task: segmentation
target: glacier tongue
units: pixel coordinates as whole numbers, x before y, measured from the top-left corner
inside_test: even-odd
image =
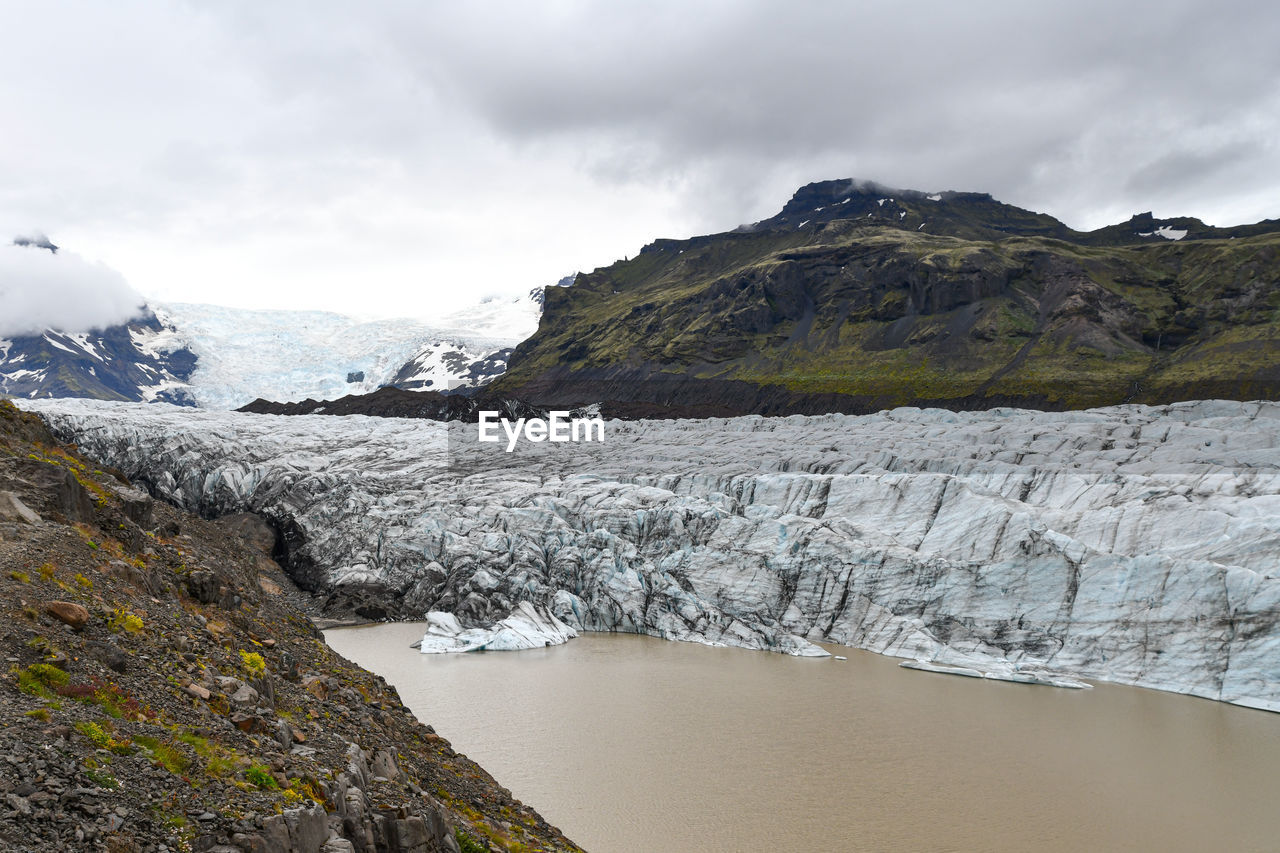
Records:
[[[170,499],[208,515],[253,509],[277,520],[293,545],[289,569],[303,582],[322,589],[382,589],[399,614],[453,613],[462,631],[502,621],[526,601],[576,630],[611,630],[801,654],[826,654],[813,642],[828,640],[921,662],[924,667],[1051,684],[1095,677],[1280,711],[1280,404],[1213,401],[1052,413],[999,409],[975,414],[901,408],[876,415],[610,422],[604,444],[528,444],[515,454],[481,451],[460,432],[475,426],[369,418],[283,417],[62,400],[22,404],[44,415],[57,432]]]

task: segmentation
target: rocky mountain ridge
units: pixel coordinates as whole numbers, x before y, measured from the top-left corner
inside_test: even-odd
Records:
[[[1159,245],[1168,241],[1242,238],[1280,232],[1280,220],[1266,220],[1253,224],[1230,227],[1211,226],[1194,217],[1155,218],[1150,212],[1136,214],[1127,221],[1090,231],[1077,231],[1050,215],[1030,211],[996,200],[989,193],[946,191],[929,193],[916,190],[891,188],[869,181],[843,179],[811,183],[799,189],[776,216],[735,229],[741,233],[788,229],[843,220],[867,220],[872,224],[969,240],[996,241],[1014,236],[1047,238],[1088,246]],[[668,241],[656,241],[654,247]],[[694,240],[711,240],[714,236]]]
[[[190,380],[198,359],[167,316],[149,309],[129,323],[82,333],[65,333],[54,330],[0,340],[0,394],[22,398],[53,397],[75,397],[140,402],[162,402],[188,406],[196,404],[190,393]]]
[[[1075,232],[1054,218],[997,202],[987,194],[902,192],[847,180],[804,186],[775,217],[723,234],[652,242],[633,258],[580,276],[572,287],[549,291],[538,331],[516,348],[494,391],[542,405],[570,406],[596,402],[632,407],[647,416],[869,412],[904,404],[975,410],[1009,404],[1055,410],[1131,402],[1162,403],[1188,399],[1275,399],[1280,387],[1280,222],[1216,229],[1192,219],[1156,219],[1146,215],[1090,233]]]

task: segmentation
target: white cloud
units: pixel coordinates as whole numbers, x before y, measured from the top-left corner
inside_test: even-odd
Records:
[[[1280,215],[1280,6],[1265,0],[1225,0],[1209,13],[1193,0],[1081,1],[1066,3],[951,2],[778,4],[762,0],[441,3],[233,2],[210,4],[122,0],[68,14],[56,4],[24,4],[0,31],[0,100],[7,121],[0,139],[0,222],[44,222],[67,244],[113,265],[147,296],[258,307],[302,307],[427,317],[459,307],[479,291],[517,293],[631,254],[650,239],[720,231],[773,214],[805,182],[849,176],[923,190],[973,190],[1056,216],[1075,227],[1100,227],[1146,209],[1226,225]]]
[[[88,261],[75,254],[61,250],[55,253],[43,249],[13,245],[0,246],[0,336],[15,336],[35,333],[48,328],[69,332],[79,332],[125,322],[138,314],[144,300],[126,281],[120,273],[100,263]]]

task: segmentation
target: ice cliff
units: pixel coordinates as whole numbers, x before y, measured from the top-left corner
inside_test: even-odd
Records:
[[[811,642],[827,640],[918,661],[925,667],[1056,684],[1082,676],[1180,692],[1280,711],[1280,404],[1207,401],[1159,407],[1126,406],[1078,412],[894,410],[874,415],[610,423],[604,444],[527,445],[515,454],[477,450],[465,425],[358,417],[284,417],[62,400],[23,403],[47,417],[55,431],[169,499],[208,515],[251,509],[275,519],[291,545],[290,568],[302,582],[321,589],[383,589],[402,614],[453,613],[460,629],[498,622],[527,602],[573,629],[635,631],[663,637],[804,654],[823,653]]]

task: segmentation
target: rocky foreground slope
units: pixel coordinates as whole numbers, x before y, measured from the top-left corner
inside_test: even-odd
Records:
[[[451,611],[465,627],[493,623],[526,602],[577,630],[614,630],[804,654],[820,652],[811,641],[827,640],[999,677],[1056,683],[1082,676],[1181,692],[1280,711],[1280,404],[1209,401],[1159,407],[1127,406],[1062,414],[1002,409],[977,414],[903,408],[874,415],[610,422],[604,444],[525,444],[514,453],[474,442],[475,426],[355,416],[340,418],[182,412],[167,408],[52,400],[35,405],[59,435],[144,482],[158,495],[211,517],[249,509],[269,516],[284,534],[287,567],[298,583],[370,618]]]
[[[296,605],[297,588],[270,558],[273,532],[250,515],[206,522],[151,499],[112,469],[100,469],[55,442],[38,419],[0,399],[0,644],[7,659],[0,695],[0,847],[6,851],[215,851],[219,853],[338,853],[578,849],[404,708],[391,686],[332,652]]]

